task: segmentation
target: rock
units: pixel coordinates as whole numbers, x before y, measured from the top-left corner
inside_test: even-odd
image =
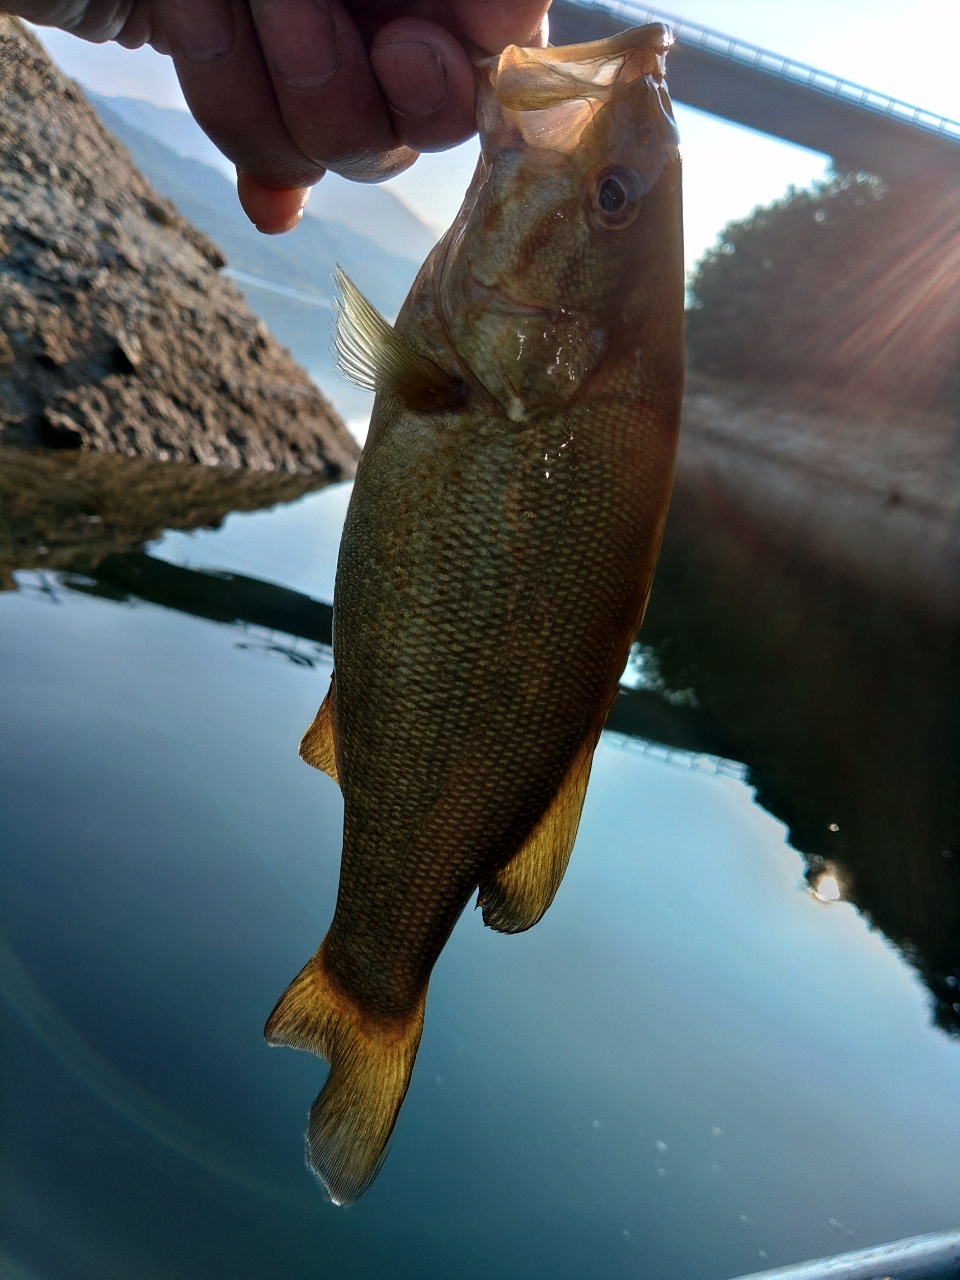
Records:
[[[218,248],[154,190],[134,166],[125,148],[107,132],[79,89],[52,65],[42,48],[17,20],[0,14],[0,438],[9,443],[100,450],[156,459],[338,477],[352,475],[360,450],[333,408],[251,311],[234,285],[217,272],[226,262]]]

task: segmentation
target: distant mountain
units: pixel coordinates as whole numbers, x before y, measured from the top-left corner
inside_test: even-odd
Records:
[[[336,174],[328,173],[312,193],[306,212],[325,221],[342,224],[372,241],[388,253],[420,263],[433,247],[437,236],[392,192],[380,186],[349,182]],[[103,105],[130,126],[149,136],[184,157],[200,161],[220,171],[233,183],[234,167],[218,150],[188,113],[180,110],[159,108],[150,103],[128,97],[104,97],[87,93],[98,106]]]
[[[112,110],[109,99],[89,94],[106,126],[128,147],[135,163],[161,193],[173,201],[182,214],[208,234],[226,253],[231,268],[307,295],[331,302],[334,296],[332,277],[339,264],[378,308],[390,316],[396,313],[408,290],[415,270],[411,261],[385,252],[362,235],[338,223],[315,218],[305,219],[297,229],[283,236],[268,237],[258,233],[240,208],[234,184],[209,164],[185,156],[133,126]]]
[[[228,259],[228,271],[252,308],[326,392],[347,420],[361,419],[369,413],[371,397],[348,384],[336,370],[331,350],[335,268],[339,264],[386,317],[393,318],[407,293],[417,269],[413,260],[390,254],[369,239],[338,223],[316,217],[304,218],[297,230],[276,238],[262,235],[249,222],[238,203],[235,186],[218,167],[180,153],[136,127],[112,108],[119,100],[129,116],[135,113],[131,103],[147,121],[186,113],[164,111],[130,99],[113,99],[87,93],[107,128],[128,148],[135,163],[160,193],[172,201],[183,215],[222,248]],[[185,128],[179,140],[189,142],[194,135]]]
[[[234,180],[234,167],[207,136],[188,111],[169,108],[160,108],[149,102],[131,97],[100,95],[85,87],[84,94],[99,109],[105,107],[132,127],[162,143],[184,157],[200,161],[221,171],[230,180]]]
[[[306,211],[313,216],[344,223],[380,245],[389,252],[412,260],[419,266],[436,243],[437,237],[397,196],[382,186],[351,182],[334,173],[329,172],[313,190]]]

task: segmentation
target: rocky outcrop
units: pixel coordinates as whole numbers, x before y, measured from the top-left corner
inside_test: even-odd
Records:
[[[218,248],[152,189],[73,83],[59,73],[35,39],[14,19],[0,14],[0,430],[7,443],[44,444],[214,465],[338,476],[352,474],[359,451],[348,431],[314,385],[248,308],[238,290],[217,271],[225,262]]]

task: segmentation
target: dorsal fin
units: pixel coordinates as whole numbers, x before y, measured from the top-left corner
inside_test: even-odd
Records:
[[[435,362],[413,350],[338,267],[336,273],[336,283],[341,295],[338,301],[335,343],[339,368],[346,378],[363,389],[374,391],[390,389],[416,410],[434,412],[459,408],[467,399],[467,386],[462,380],[445,372]]]

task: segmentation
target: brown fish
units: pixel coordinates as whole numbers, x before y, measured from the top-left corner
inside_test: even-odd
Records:
[[[300,750],[304,759],[340,780],[345,804],[343,853],[336,913],[320,948],[282,997],[265,1027],[268,1041],[311,1050],[331,1061],[329,1080],[311,1110],[307,1140],[310,1165],[336,1203],[356,1201],[377,1173],[413,1068],[432,966],[477,887],[485,923],[504,932],[523,931],[539,921],[557,891],[572,850],[595,748],[649,593],[671,488],[683,384],[683,279],[679,157],[675,127],[663,75],[670,30],[657,23],[591,45],[507,51],[477,65],[482,156],[459,216],[421,270],[393,329],[345,279],[337,342],[343,369],[378,395],[342,538],[335,596],[335,678]]]

